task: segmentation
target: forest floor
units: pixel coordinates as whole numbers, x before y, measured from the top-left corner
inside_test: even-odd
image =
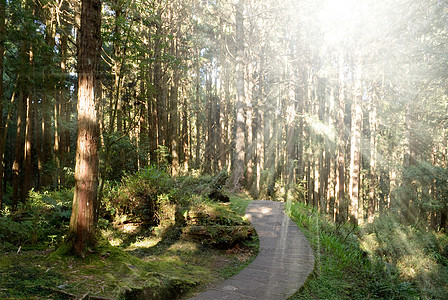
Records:
[[[162,235],[156,235],[141,228],[136,224],[127,223],[101,230],[105,242],[93,252],[87,254],[84,258],[58,255],[53,249],[33,250],[25,251],[19,248],[18,251],[2,253],[0,257],[0,299],[90,299],[145,298],[147,294],[160,299],[177,299],[183,294],[186,298],[191,290],[204,289],[211,284],[232,276],[253,260],[258,250],[258,242],[255,233],[252,239],[225,249],[214,248],[187,237],[180,237],[174,233]],[[221,204],[229,207],[242,218],[246,207],[250,202],[249,198],[243,195],[231,195],[231,203]]]

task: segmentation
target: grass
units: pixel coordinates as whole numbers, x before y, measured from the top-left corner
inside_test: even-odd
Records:
[[[250,202],[246,200],[250,197],[249,196],[245,194],[240,193],[238,194],[230,194],[230,208],[240,216],[243,217],[245,214],[246,209]]]
[[[104,297],[109,299],[126,298],[132,299],[144,291],[146,296],[152,299],[175,299],[204,289],[211,283],[222,280],[234,274],[244,267],[256,254],[258,245],[256,237],[236,244],[228,249],[218,249],[181,235],[178,228],[167,226],[158,231],[138,226],[138,224],[122,224],[114,227],[108,226],[102,229],[103,240],[94,252],[87,254],[85,258],[62,255],[50,248],[42,251],[6,251],[0,257],[0,299],[29,299],[82,297],[84,295],[91,297]],[[245,195],[232,195],[230,204],[211,204],[212,211],[218,211],[221,219],[234,220],[243,218],[245,208],[250,201]],[[234,209],[237,214],[229,214]],[[222,208],[216,209],[216,205]]]
[[[361,235],[360,228],[354,227],[348,224],[337,225],[319,213],[313,208],[297,202],[293,203],[289,202],[286,208],[289,215],[297,224],[310,242],[315,254],[315,269],[299,292],[293,295],[290,299],[411,299],[427,299],[421,295],[414,282],[403,278],[395,265],[385,262],[381,256],[374,255],[362,247],[359,237]]]

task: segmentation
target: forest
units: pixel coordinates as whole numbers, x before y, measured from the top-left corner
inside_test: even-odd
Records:
[[[165,288],[169,295],[153,299],[176,299],[170,288],[187,292],[234,273],[257,254],[256,237],[243,212],[251,198],[286,202],[286,211],[306,235],[315,251],[317,265],[303,289],[291,299],[446,299],[448,295],[448,53],[448,0],[147,0],[0,0],[0,225],[0,297],[13,298],[89,295],[91,299],[123,297],[130,300],[134,285],[148,275]],[[58,259],[65,268],[81,264],[85,276],[95,276],[85,270],[108,259],[120,262],[110,273],[117,274],[131,261],[135,282],[123,284],[117,277],[105,279],[102,292],[72,284],[61,284],[72,280],[54,267]],[[178,267],[191,256],[193,261],[206,260],[206,264],[177,273],[165,270]],[[228,259],[219,272],[209,273],[214,255]],[[164,264],[155,264],[149,255],[161,255]],[[19,284],[16,279],[31,274],[35,277]],[[19,264],[28,260],[32,266]]]

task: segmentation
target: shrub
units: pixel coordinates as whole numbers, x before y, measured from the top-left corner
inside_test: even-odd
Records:
[[[121,215],[126,215],[133,221],[137,221],[142,222],[148,225],[156,225],[159,221],[157,217],[157,200],[159,195],[163,194],[167,194],[174,183],[173,179],[166,173],[154,167],[150,167],[141,170],[135,174],[131,175],[127,175],[122,179],[121,184],[116,187],[111,189],[104,199],[103,207],[109,210],[108,212],[114,217]]]
[[[253,227],[233,211],[227,205],[200,200],[199,200],[194,202],[186,213],[186,223],[187,227],[183,230],[184,237],[189,237],[198,240],[203,244],[211,245],[211,246],[219,248],[229,248],[238,243],[249,238],[253,232]]]
[[[177,178],[173,178],[164,171],[156,167],[150,167],[141,170],[134,174],[125,176],[119,185],[109,187],[105,192],[105,197],[102,204],[103,209],[102,214],[107,218],[117,220],[120,215],[122,220],[142,222],[150,226],[158,225],[160,222],[161,214],[169,208],[160,207],[162,201],[164,206],[168,205],[174,205],[181,209],[184,207],[189,207],[192,203],[192,199],[206,197],[212,190],[221,189],[225,182],[228,176],[226,172],[222,172],[215,176],[193,177],[195,176],[185,176]]]
[[[63,236],[67,230],[71,214],[71,205],[73,197],[73,191],[64,189],[57,191],[49,191],[37,192],[32,190],[26,203],[19,206],[17,211],[0,217],[0,239],[6,243],[0,244],[0,250],[4,251],[9,250],[13,250],[21,246],[22,248],[39,247],[40,244],[42,247],[53,246],[62,241]]]

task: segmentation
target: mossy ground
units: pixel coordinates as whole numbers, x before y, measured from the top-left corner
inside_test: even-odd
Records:
[[[0,299],[39,299],[43,298],[66,299],[75,296],[79,297],[86,295],[93,299],[100,297],[113,299],[133,297],[132,291],[149,290],[152,297],[160,299],[175,299],[205,288],[211,283],[229,277],[246,265],[248,261],[256,255],[257,247],[256,237],[224,250],[211,247],[181,236],[174,228],[163,228],[160,232],[143,229],[136,224],[125,224],[102,230],[103,241],[91,252],[87,252],[84,258],[63,254],[53,249],[42,251],[24,251],[3,253],[0,257]],[[250,200],[242,194],[231,198],[231,204],[224,204],[236,210],[240,218]]]

